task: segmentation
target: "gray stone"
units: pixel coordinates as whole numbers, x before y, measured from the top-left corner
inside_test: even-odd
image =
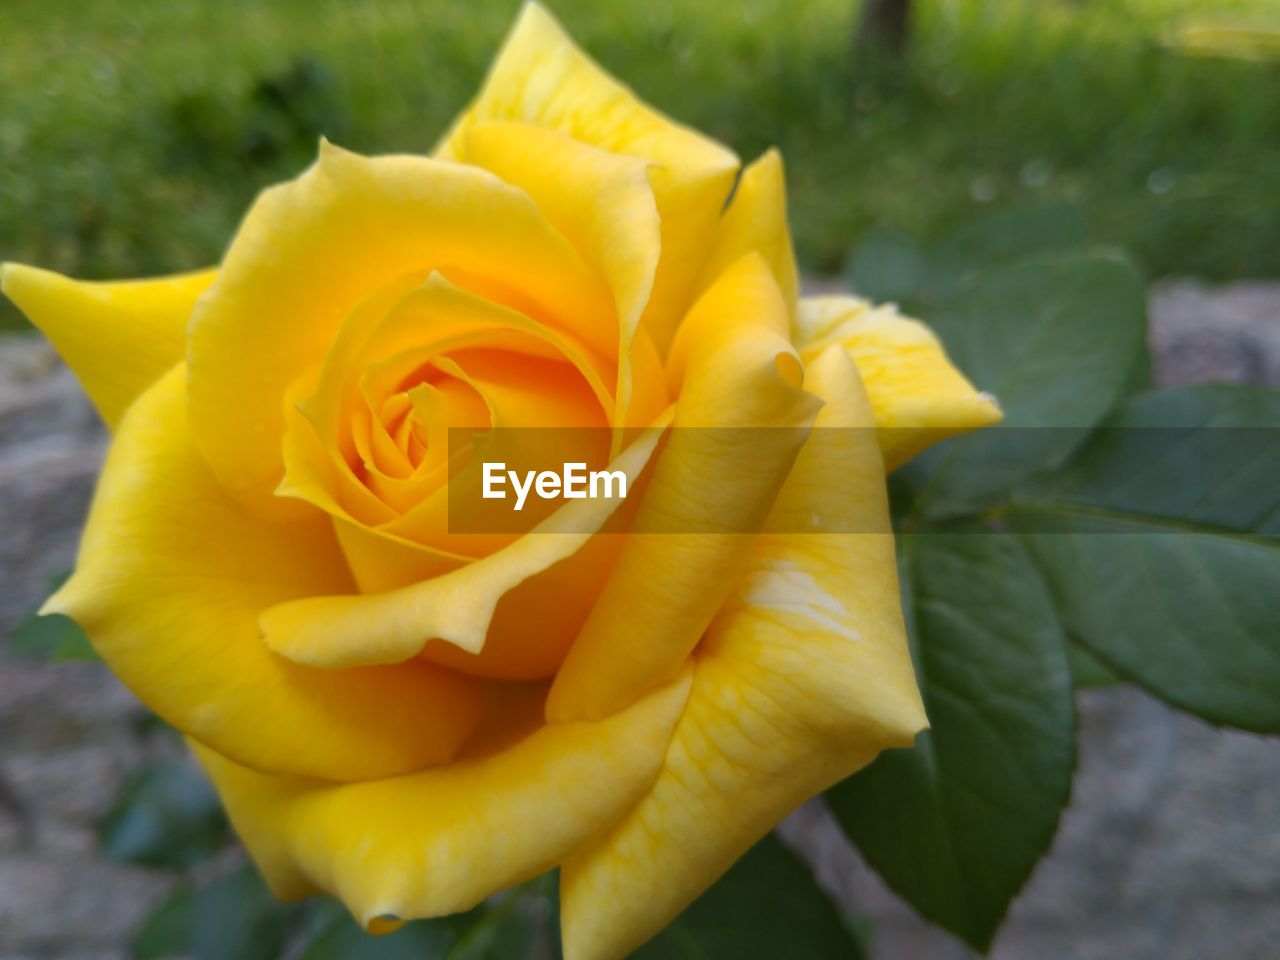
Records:
[[[6,756],[11,749],[63,750],[90,740],[124,731],[145,713],[136,701],[101,664],[85,662],[56,664],[9,659],[0,661],[0,730],[5,732]]]
[[[15,752],[0,759],[0,770],[21,805],[30,807],[39,804],[43,814],[71,823],[92,824],[106,811],[106,803],[119,785],[118,761],[110,747],[96,743],[52,752],[44,750]]]
[[[1280,283],[1256,281],[1213,287],[1194,280],[1166,280],[1153,286],[1149,298],[1150,342],[1155,360],[1155,381],[1161,386],[1214,380],[1261,383],[1280,388]]]
[[[130,931],[174,881],[169,875],[110,863],[98,851],[97,826],[123,781],[153,750],[136,731],[144,711],[100,663],[53,664],[12,659],[0,651],[0,960],[29,957],[33,960],[125,960]],[[69,569],[106,442],[105,431],[72,376],[45,342],[35,337],[0,337],[0,617],[0,638],[47,596],[55,577]]]
[[[0,569],[5,581],[0,593],[0,637],[47,595],[55,578],[69,569],[94,483],[105,448],[105,432],[77,383],[46,342],[33,336],[0,336],[0,512],[4,525],[0,537]]]
[[[34,854],[11,856],[0,859],[0,953],[24,951],[53,957],[92,950],[117,950],[127,943],[133,929],[171,885],[171,879],[162,873],[119,866],[82,853],[65,856]]]
[[[1038,866],[999,933],[992,955],[999,960],[1035,960],[1046,957],[1080,960],[1204,960],[1274,960],[1280,937],[1280,834],[1270,825],[1280,821],[1280,746],[1274,740],[1215,728],[1159,704],[1135,689],[1122,687],[1081,693],[1079,763],[1071,803],[1063,816],[1053,849]],[[964,945],[914,916],[860,859],[820,801],[814,801],[786,822],[783,836],[815,864],[824,886],[847,908],[871,919],[877,957],[941,960],[970,956]]]

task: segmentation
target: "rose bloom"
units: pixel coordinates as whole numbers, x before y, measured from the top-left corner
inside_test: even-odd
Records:
[[[44,608],[76,619],[112,670],[154,711],[186,735],[253,858],[280,897],[334,894],[367,929],[465,910],[492,894],[560,866],[564,953],[572,960],[622,956],[652,936],[794,807],[892,747],[908,747],[926,723],[904,634],[884,474],[930,441],[998,420],[999,410],[950,366],[936,338],[919,323],[853,298],[798,299],[780,156],[771,151],[743,169],[729,149],[651,110],[574,46],[543,8],[526,6],[478,95],[431,156],[359,156],[325,143],[310,170],[258,198],[216,270],[156,280],[89,284],[17,264],[4,267],[3,289],[60,350],[114,433],[72,578]],[[599,533],[616,503],[567,502],[522,534],[449,531],[450,428],[486,433],[500,427],[594,427],[619,438],[611,463],[642,483],[627,503],[632,523],[661,522],[664,534]],[[785,427],[717,446],[714,462],[673,427]],[[805,437],[819,428],[849,428],[819,453]],[[830,530],[802,534],[802,519],[821,512]]]

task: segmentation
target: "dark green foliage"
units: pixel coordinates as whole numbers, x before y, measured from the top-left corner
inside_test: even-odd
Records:
[[[975,513],[1001,501],[1018,481],[1061,462],[1126,392],[1139,356],[1145,349],[1145,305],[1141,277],[1127,260],[1109,253],[1071,252],[1012,261],[974,274],[928,311],[928,319],[955,361],[979,388],[996,395],[1006,415],[999,426],[941,444],[907,467],[903,475],[917,491],[914,516],[937,518]]]
[[[392,934],[377,937],[366,934],[345,912],[334,906],[332,918],[302,952],[300,960],[503,960],[528,956],[536,934],[534,921],[524,902],[511,898],[497,906],[483,905],[469,912],[451,917],[408,924]]]
[[[277,960],[285,943],[288,927],[286,912],[271,895],[254,868],[246,863],[202,886],[181,886],[152,914],[135,935],[133,947],[135,960],[159,960],[164,957],[190,956],[200,960]]]
[[[773,960],[786,955],[814,960],[857,960],[864,954],[851,929],[815,881],[809,866],[771,835],[762,840],[717,883],[690,906],[658,936],[632,955],[632,960]]]
[[[1015,539],[979,531],[915,534],[901,541],[904,601],[918,676],[932,728],[919,736],[915,749],[887,751],[867,769],[828,792],[831,807],[872,866],[920,912],[983,951],[988,946],[1008,906],[1051,841],[1070,790],[1075,738],[1072,684],[1063,635],[1052,600],[1026,554]]]
[[[1100,662],[1169,701],[1215,722],[1263,732],[1280,733],[1280,625],[1276,613],[1280,577],[1280,394],[1255,387],[1219,385],[1176,388],[1129,400],[1068,466],[1021,489],[1009,519],[1026,541],[1057,596],[1067,628]]]
[[[104,851],[115,859],[158,867],[185,867],[198,863],[225,847],[230,839],[228,827],[216,794],[207,779],[190,761],[177,760],[146,767],[124,787],[101,828],[101,841]]]
[[[988,947],[1010,902],[1050,842],[1070,785],[1073,757],[1072,687],[1129,682],[1213,722],[1264,732],[1280,732],[1280,545],[1280,394],[1263,388],[1214,384],[1144,393],[1147,367],[1142,280],[1125,258],[1088,249],[1089,233],[1072,207],[1047,205],[995,211],[926,245],[902,234],[873,233],[849,263],[853,281],[880,296],[897,296],[938,331],[955,362],[981,387],[996,393],[1007,415],[1002,426],[940,444],[889,479],[903,565],[904,601],[918,673],[932,727],[911,751],[891,751],[829,794],[834,811],[871,864],[914,908],[982,951]]]
[[[97,655],[84,632],[73,620],[60,614],[41,616],[33,614],[26,617],[15,626],[9,636],[9,651],[17,656],[57,660],[97,660]]]
[[[241,177],[246,170],[272,170],[288,160],[300,169],[311,161],[320,138],[341,139],[351,126],[346,108],[340,99],[333,71],[315,57],[299,56],[281,71],[261,77],[243,96],[229,103],[206,91],[181,94],[166,106],[158,125],[167,142],[166,158],[174,170]]]

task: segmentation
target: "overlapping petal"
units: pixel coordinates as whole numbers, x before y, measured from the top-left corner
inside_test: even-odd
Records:
[[[338,896],[365,927],[379,919],[431,917],[468,909],[495,891],[540,875],[603,830],[649,789],[657,776],[674,727],[689,693],[688,672],[629,708],[603,721],[543,726],[514,743],[463,758],[450,765],[404,776],[355,784],[332,784],[255,773],[195,744],[196,754],[218,787],[236,829],[275,891],[290,900],[324,890]]]
[[[743,170],[728,207],[721,218],[711,239],[711,251],[703,272],[702,287],[710,285],[721,272],[744,255],[753,251],[761,255],[771,269],[791,315],[795,316],[799,286],[797,268],[788,225],[785,178],[781,154],[775,149],[771,149]]]
[[[730,601],[714,621],[696,654],[693,687],[654,788],[602,837],[573,855],[562,867],[562,921],[566,956],[576,960],[601,960],[624,956],[659,930],[796,805],[870,761],[882,748],[908,746],[926,721],[915,682],[903,625],[880,453],[870,430],[871,413],[853,365],[841,350],[833,348],[812,361],[804,386],[827,400],[814,431],[836,431],[802,451]],[[797,535],[797,524],[815,511],[830,518],[832,532]]]
[[[310,597],[269,612],[262,621],[271,648],[299,662],[324,667],[400,662],[421,652],[464,671],[508,678],[545,676],[557,667],[585,615],[586,595],[571,579],[608,567],[612,552],[595,549],[579,560],[580,552],[615,504],[576,505],[551,521],[551,532],[484,534],[451,530],[452,499],[441,472],[449,428],[467,425],[446,414],[436,382],[416,381],[426,367],[448,375],[441,386],[462,385],[486,408],[484,428],[607,426],[614,418],[614,371],[621,363],[584,343],[577,329],[556,328],[556,317],[527,302],[502,303],[502,282],[451,268],[425,277],[410,273],[386,284],[347,314],[317,372],[295,380],[284,404],[286,478],[278,491],[307,500],[334,516],[360,592]],[[612,228],[552,210],[553,218],[610,278],[614,290],[644,298],[644,270],[628,280],[625,260],[644,259],[645,236],[627,238],[620,251],[598,249]],[[655,354],[642,336],[633,355],[640,375],[631,414],[653,421],[666,405],[666,382]],[[642,164],[635,160],[616,167],[602,162],[600,188],[613,183],[638,206],[637,222],[644,222],[645,197],[652,204]],[[643,469],[657,434],[628,450],[620,467],[632,475]],[[544,129],[539,132],[576,155],[590,149]],[[380,412],[401,399],[395,438]],[[410,461],[404,429],[414,429],[407,442],[426,446],[419,464]],[[554,189],[549,179],[525,179],[540,197]],[[495,645],[486,644],[494,620],[500,627]],[[479,129],[481,141],[501,127]],[[548,587],[563,600],[548,603]],[[416,439],[418,427],[435,436]]]
[[[620,422],[649,423],[656,411],[643,402],[637,416],[627,418],[633,387],[630,347],[651,294],[662,247],[659,216],[649,178],[649,164],[640,159],[591,146],[552,128],[524,123],[476,123],[464,131],[467,159],[528,192],[555,227],[577,248],[587,262],[609,281],[617,308],[619,328],[617,396]]]
[[[892,470],[932,444],[951,436],[997,423],[1003,417],[995,398],[976,390],[950,362],[940,341],[923,323],[900,315],[892,305],[876,306],[858,297],[836,296],[801,299],[798,313],[797,344],[805,360],[817,356],[834,343],[848,350],[858,368],[874,413],[887,470]]]
[[[5,264],[0,272],[0,289],[18,305],[32,322],[50,341],[74,372],[105,422],[113,430],[132,401],[184,357],[187,324],[196,300],[216,278],[216,269],[146,280],[115,282],[77,281],[49,271],[16,264]]]
[[[261,641],[257,618],[264,609],[289,599],[350,589],[350,580],[326,517],[272,524],[253,517],[222,491],[193,444],[183,402],[184,368],[178,366],[138,399],[123,420],[99,482],[74,575],[47,604],[44,611],[64,613],[82,625],[109,666],[146,703],[175,727],[249,767],[343,780],[393,775],[450,759],[479,721],[483,697],[481,685],[423,661],[392,667],[319,672],[273,654]]]
[[[550,719],[598,718],[621,708],[679,670],[728,593],[744,562],[750,536],[759,530],[821,403],[799,386],[799,362],[789,340],[787,310],[767,264],[753,252],[728,269],[694,306],[681,328],[669,362],[678,397],[674,428],[614,569],[556,679],[548,704]]]
[[[293,661],[326,667],[394,663],[414,657],[430,639],[443,640],[475,655],[483,649],[498,602],[523,582],[576,554],[605,522],[619,503],[612,499],[568,501],[530,533],[506,547],[443,574],[382,593],[325,595],[323,591],[275,606],[263,613],[262,624],[267,644]],[[612,466],[624,472],[632,484],[647,464],[662,433],[660,424],[630,445]]]
[[[606,354],[616,342],[613,303],[606,285],[547,221],[527,194],[479,168],[409,156],[365,158],[324,144],[318,163],[299,179],[262,193],[230,248],[217,281],[194,312],[188,348],[190,414],[197,443],[224,485],[267,513],[277,512],[281,501],[271,495],[282,475],[281,437],[284,431],[284,395],[290,384],[324,357],[342,320],[367,296],[408,276],[426,277],[432,268],[483,278],[501,264],[501,276],[484,295],[560,323],[590,346]]]
[[[436,150],[439,157],[469,162],[467,132],[480,123],[513,122],[546,126],[594,147],[656,163],[650,177],[661,222],[662,254],[644,322],[660,350],[666,348],[690,298],[707,253],[706,243],[732,187],[739,161],[730,150],[648,107],[576,46],[550,14],[537,3],[527,3],[494,63],[478,97],[459,118]]]
[[[436,271],[423,282],[401,292],[397,284],[352,312],[342,326],[317,375],[295,385],[285,412],[285,477],[279,491],[306,499],[330,512],[426,544],[432,539],[414,513],[440,514],[427,501],[442,488],[449,428],[607,425],[613,410],[614,362],[585,347],[576,338],[514,310],[463,290]],[[386,433],[384,404],[398,391],[403,402],[401,426],[435,427],[434,443],[416,466]],[[433,410],[448,403],[423,375],[424,368],[444,376],[444,386],[462,387],[469,396],[472,410],[462,417],[460,399],[450,416],[433,416]],[[401,458],[398,472],[388,465],[388,458]],[[456,543],[446,548],[456,553],[467,553]],[[436,539],[444,532],[442,520],[435,531]]]

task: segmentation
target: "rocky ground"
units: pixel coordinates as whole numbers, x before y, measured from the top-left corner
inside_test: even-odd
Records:
[[[170,884],[165,875],[118,865],[98,855],[95,829],[124,778],[144,761],[148,749],[137,725],[144,713],[135,701],[99,664],[73,663],[54,665],[7,658],[0,652],[0,959],[66,958],[70,960],[113,960],[124,957],[129,931]],[[105,444],[103,431],[72,377],[41,339],[11,336],[0,340],[0,638],[48,593],[53,579],[71,566],[76,540]]]
[[[999,937],[993,956],[1003,960],[1275,960],[1280,945],[1280,743],[1215,729],[1164,707],[1132,690],[1111,689],[1082,694],[1079,768],[1073,800],[1052,853],[1042,862]],[[33,664],[0,656],[0,960],[124,960],[129,931],[169,886],[165,875],[113,864],[97,854],[94,829],[120,784],[153,749],[139,726],[142,711],[99,664]],[[47,594],[52,577],[68,568],[105,439],[69,374],[36,338],[0,338],[0,637]],[[1150,301],[1157,380],[1163,384],[1212,379],[1250,380],[1280,386],[1280,284],[1239,284],[1216,289],[1178,280],[1155,287]],[[787,823],[787,835],[817,862],[826,883],[853,909],[872,919],[879,957],[890,960],[947,960],[969,956],[962,946],[918,920],[863,867],[819,806],[809,806]]]

